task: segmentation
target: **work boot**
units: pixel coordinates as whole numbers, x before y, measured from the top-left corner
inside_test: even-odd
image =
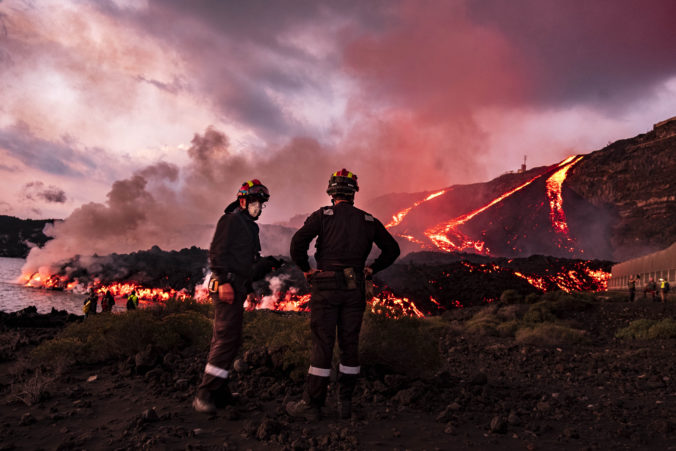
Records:
[[[287,413],[292,417],[303,418],[309,421],[318,421],[320,417],[320,409],[318,406],[314,406],[301,399],[300,401],[287,403],[286,408]]]
[[[337,404],[339,417],[340,419],[344,419],[346,420],[351,418],[352,409],[351,408],[352,406],[351,399],[339,399]]]
[[[229,405],[235,405],[239,403],[240,399],[239,393],[232,393],[227,385],[225,385],[216,391],[212,393],[215,407],[220,409],[225,407]]]
[[[214,403],[208,400],[203,399],[199,396],[196,396],[193,401],[192,405],[196,412],[205,413],[211,414],[216,412],[216,407]]]

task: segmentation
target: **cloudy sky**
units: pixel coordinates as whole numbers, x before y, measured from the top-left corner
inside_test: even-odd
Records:
[[[329,174],[344,166],[360,175],[362,200],[391,192],[417,192],[463,183],[484,181],[519,167],[525,154],[530,166],[553,164],[574,153],[589,153],[613,141],[649,131],[654,123],[676,115],[676,34],[673,30],[676,2],[669,0],[596,0],[298,1],[114,0],[108,1],[0,0],[0,214],[37,218],[90,217],[95,211],[99,221],[124,221],[127,215],[158,214],[165,225],[175,207],[197,224],[214,221],[243,181],[258,176],[273,192],[262,222],[282,221],[328,202],[324,193]]]

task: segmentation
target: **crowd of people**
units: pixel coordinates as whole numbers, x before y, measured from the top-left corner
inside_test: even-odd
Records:
[[[658,295],[660,302],[665,303],[667,302],[667,297],[670,290],[670,286],[669,281],[660,277],[657,283],[652,276],[643,287],[643,299],[648,299],[648,295],[653,302],[658,302]],[[630,277],[628,282],[629,298],[630,302],[635,302],[636,296],[637,284],[641,284],[641,278],[639,274],[634,277]]]
[[[97,310],[99,302],[99,294],[95,288],[90,288],[84,301],[83,308],[83,312],[86,317],[97,314]],[[101,309],[100,313],[111,313],[115,304],[115,298],[110,289],[103,289],[101,295],[100,303],[101,305]],[[134,289],[128,296],[126,306],[127,310],[135,310],[138,306],[139,298]]]

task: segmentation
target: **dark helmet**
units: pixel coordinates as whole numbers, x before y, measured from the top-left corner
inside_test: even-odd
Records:
[[[326,193],[333,197],[346,197],[351,198],[359,189],[357,181],[357,175],[344,168],[333,173],[330,177]]]
[[[269,190],[257,179],[253,179],[243,183],[237,194],[237,199],[245,198],[249,201],[254,201],[267,202],[270,197]]]

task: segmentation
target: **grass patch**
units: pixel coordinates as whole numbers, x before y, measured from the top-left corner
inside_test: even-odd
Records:
[[[12,384],[10,392],[10,397],[15,400],[22,402],[27,406],[31,406],[39,403],[49,398],[50,394],[48,388],[54,379],[53,377],[45,375],[39,368],[34,371],[33,375],[24,382],[16,384]]]
[[[531,305],[522,320],[527,323],[531,323],[554,322],[559,319],[564,318],[572,313],[585,311],[592,308],[594,297],[584,293],[566,293],[562,291],[557,291],[546,293],[540,297],[540,301]]]
[[[281,369],[297,382],[306,376],[311,356],[311,344],[310,319],[308,315],[302,315],[291,313],[283,313],[266,310],[259,310],[250,312],[245,312],[243,330],[243,351],[255,351],[263,349],[270,354],[272,358],[279,359]]]
[[[658,320],[641,319],[633,321],[626,327],[621,329],[616,333],[616,337],[622,339],[665,339],[676,338],[676,320],[669,318]]]
[[[92,364],[134,355],[151,345],[161,352],[192,347],[203,349],[208,346],[211,336],[212,325],[208,318],[195,311],[165,314],[151,310],[136,310],[121,314],[99,315],[92,316],[80,323],[70,324],[54,339],[43,343],[33,350],[32,357],[38,364],[53,368],[57,366],[66,367],[77,363]]]
[[[501,322],[497,314],[498,310],[498,305],[490,305],[483,308],[465,323],[465,329],[467,333],[485,336],[498,336],[498,327]]]
[[[531,327],[523,327],[516,331],[515,338],[517,343],[545,346],[563,346],[588,342],[588,337],[585,331],[551,323],[542,323]]]
[[[360,340],[360,359],[363,364],[384,366],[397,373],[413,377],[430,377],[440,368],[441,362],[438,346],[439,339],[444,328],[442,320],[438,318],[420,319],[408,317],[393,319],[367,312],[364,318]]]

